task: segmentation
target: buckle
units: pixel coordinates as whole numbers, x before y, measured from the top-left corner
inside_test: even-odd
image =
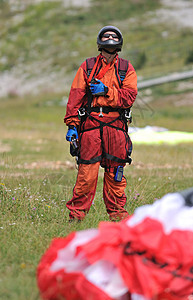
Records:
[[[131,112],[132,114],[131,110],[127,111],[129,110],[125,110],[125,118],[129,120],[130,118],[131,120]]]
[[[79,109],[78,108],[78,113],[80,117],[84,116],[86,112],[85,108],[83,107]]]
[[[103,117],[102,111],[103,109],[104,108],[100,107],[100,112],[99,117]]]

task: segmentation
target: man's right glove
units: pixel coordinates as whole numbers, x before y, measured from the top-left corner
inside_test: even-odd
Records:
[[[72,125],[70,125],[69,127],[68,125],[68,130],[66,136],[66,140],[70,142],[74,139],[76,139],[77,141],[78,137],[78,133],[76,127]]]

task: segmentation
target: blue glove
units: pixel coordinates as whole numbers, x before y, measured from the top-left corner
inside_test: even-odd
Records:
[[[95,83],[92,83],[92,80],[90,84],[90,89],[93,95],[98,96],[104,96],[106,95],[108,91],[108,87],[104,85],[101,81],[97,79],[96,81],[95,79]]]
[[[73,140],[71,139],[78,139],[78,134],[77,130],[75,126],[70,125],[68,128],[68,130],[66,136],[66,140],[70,142]]]

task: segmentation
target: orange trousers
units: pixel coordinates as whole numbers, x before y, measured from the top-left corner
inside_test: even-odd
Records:
[[[88,213],[93,202],[96,190],[99,170],[100,162],[95,163],[87,165],[88,164],[80,164],[79,166],[77,178],[75,186],[73,190],[73,196],[71,200],[67,202],[66,206],[70,211],[70,219],[74,219],[83,220],[86,214]],[[114,174],[110,172],[104,172],[103,194],[103,198],[106,208],[107,212],[109,215],[110,220],[121,220],[126,218],[130,215],[128,213],[124,208],[126,201],[126,196],[124,191],[126,187],[126,180],[124,175],[121,182],[116,182],[114,179]]]

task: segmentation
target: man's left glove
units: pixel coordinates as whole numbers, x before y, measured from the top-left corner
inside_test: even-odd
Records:
[[[93,83],[91,80],[90,87],[90,88],[92,95],[97,96],[104,96],[106,95],[108,91],[108,87],[104,85],[101,81],[97,79],[97,81],[96,79]]]
[[[74,139],[76,139],[77,141],[78,137],[78,133],[76,127],[72,125],[70,125],[69,127],[68,125],[68,130],[66,136],[66,140],[70,142]]]

